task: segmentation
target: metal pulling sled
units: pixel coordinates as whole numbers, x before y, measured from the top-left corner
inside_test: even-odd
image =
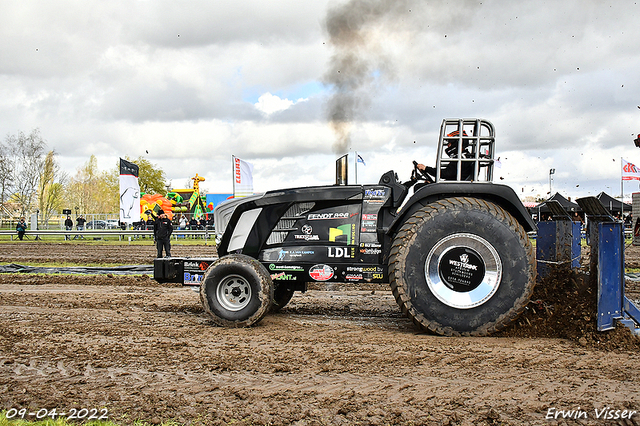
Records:
[[[632,330],[635,334],[640,335],[640,309],[629,299],[625,295],[624,247],[625,243],[623,223],[615,220],[596,197],[584,197],[576,200],[582,209],[586,213],[589,225],[587,230],[591,252],[590,272],[592,277],[597,277],[598,300],[597,330],[604,331],[615,328],[616,323],[620,323]]]

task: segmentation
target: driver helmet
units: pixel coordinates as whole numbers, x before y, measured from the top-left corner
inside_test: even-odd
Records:
[[[450,157],[457,156],[458,150],[458,140],[447,140],[447,146],[445,149],[446,154]],[[459,129],[447,134],[447,137],[459,137]],[[462,150],[466,149],[469,145],[469,140],[463,140],[462,145]],[[463,130],[463,136],[467,137],[468,136],[465,130]]]

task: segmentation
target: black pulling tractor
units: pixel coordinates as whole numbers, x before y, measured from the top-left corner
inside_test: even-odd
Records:
[[[487,335],[508,325],[521,313],[531,297],[535,280],[535,257],[527,232],[535,229],[534,223],[514,191],[509,187],[492,183],[495,147],[494,127],[488,121],[477,119],[445,119],[441,127],[434,177],[421,170],[415,162],[411,180],[402,184],[392,170],[384,173],[377,185],[341,185],[346,179],[346,156],[338,163],[335,186],[321,186],[279,190],[226,202],[214,209],[219,258],[170,258],[155,260],[155,279],[200,286],[200,297],[205,310],[217,325],[235,327],[249,326],[258,322],[269,312],[284,307],[296,291],[306,291],[308,282],[388,282],[402,311],[419,327],[442,335]],[[443,180],[446,170],[453,171],[453,180]]]

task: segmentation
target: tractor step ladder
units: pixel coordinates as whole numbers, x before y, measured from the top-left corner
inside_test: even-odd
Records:
[[[597,331],[604,331],[614,329],[617,322],[623,324],[640,336],[640,310],[625,295],[624,245],[625,241],[623,223],[616,221],[596,197],[584,197],[576,200],[587,216],[588,224],[587,236],[591,251],[590,272],[591,280],[597,280],[597,308],[598,312],[597,321]]]

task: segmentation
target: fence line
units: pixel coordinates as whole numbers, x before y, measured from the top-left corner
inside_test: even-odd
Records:
[[[46,223],[41,213],[38,217],[38,227],[42,229],[58,229],[56,228],[64,229],[64,222],[68,215],[56,214],[51,216]],[[88,214],[82,214],[86,220],[86,222],[90,222],[96,220],[104,221],[109,220],[119,220],[119,215],[116,213],[90,213]],[[8,226],[14,229],[20,219],[20,215],[12,215],[0,214],[0,227]],[[74,229],[76,225],[76,220],[79,215],[71,214]],[[30,224],[30,219],[31,213],[28,213],[25,217],[28,224]]]
[[[39,238],[46,236],[92,237],[97,236],[117,236],[121,240],[126,237],[148,237],[153,238],[153,230],[115,230],[89,230],[77,231],[55,230],[27,230],[25,237],[30,239]],[[171,237],[176,240],[190,236],[193,237],[203,237],[206,243],[211,238],[215,243],[215,234],[210,230],[174,230]],[[0,235],[10,235],[12,240],[17,236],[16,230],[0,230]]]

